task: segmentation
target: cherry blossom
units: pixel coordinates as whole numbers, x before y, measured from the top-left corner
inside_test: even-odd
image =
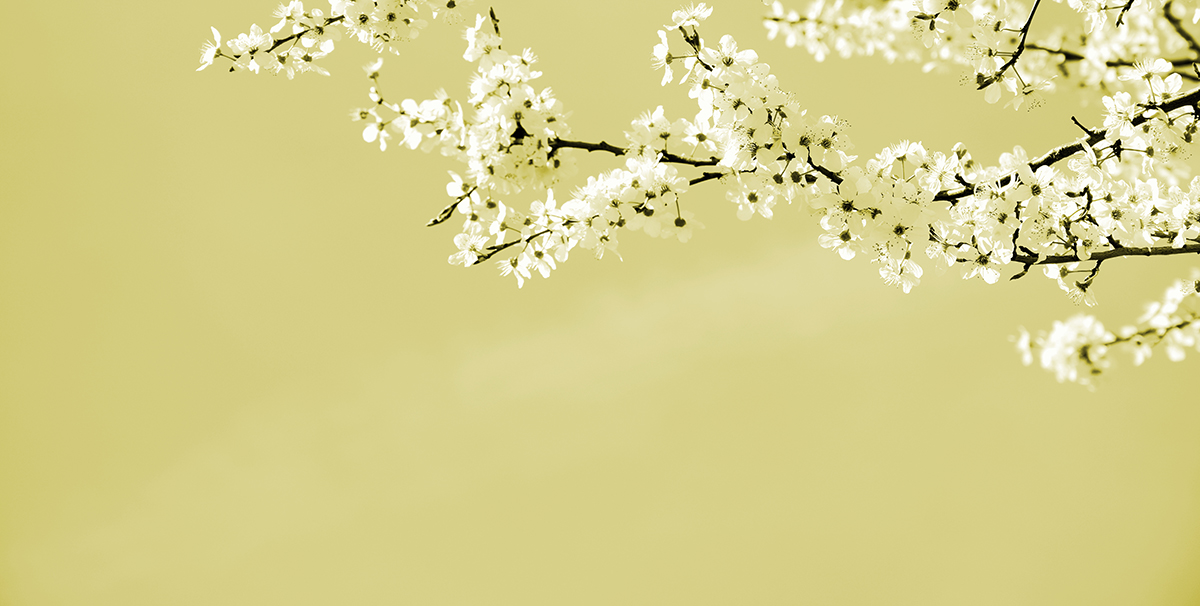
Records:
[[[860,2],[813,0],[803,12],[773,1],[763,21],[768,35],[823,59],[832,54],[919,62],[928,70],[962,69],[986,102],[1026,111],[1049,101],[1060,85],[1093,91],[1104,111],[1102,124],[1076,123],[1082,135],[1032,158],[1019,144],[992,163],[974,157],[963,145],[933,150],[920,141],[901,141],[879,150],[856,151],[847,119],[803,106],[753,50],[730,35],[707,35],[713,9],[702,4],[680,8],[648,44],[650,69],[663,70],[661,85],[684,86],[694,108],[680,109],[652,103],[609,143],[574,140],[567,106],[550,88],[538,88],[538,58],[532,50],[507,47],[494,11],[463,20],[463,2],[445,4],[422,0],[332,0],[327,11],[293,0],[277,10],[269,33],[256,26],[223,42],[219,31],[201,48],[200,70],[227,59],[230,70],[277,74],[329,73],[320,63],[342,39],[358,41],[381,53],[397,53],[433,21],[463,25],[464,57],[475,69],[461,102],[441,90],[428,100],[384,98],[382,58],[366,65],[369,105],[351,112],[367,143],[438,153],[458,165],[445,184],[449,202],[428,224],[459,224],[448,262],[469,267],[488,261],[522,287],[536,275],[545,278],[564,268],[578,248],[598,259],[615,252],[626,231],[687,243],[703,226],[687,195],[693,187],[719,188],[738,219],[769,218],[786,210],[808,213],[819,227],[818,244],[843,258],[874,262],[883,281],[906,293],[919,286],[928,265],[992,284],[1029,275],[1035,267],[1078,305],[1096,306],[1094,289],[1107,259],[1200,253],[1200,182],[1186,163],[1200,114],[1200,46],[1180,18],[1194,8],[1173,0],[1109,6],[1089,0],[1067,0],[1077,21],[1048,27],[1036,20],[1043,0],[941,0]],[[1198,343],[1200,300],[1196,276],[1177,284],[1134,325],[1111,332],[1092,316],[1076,315],[1035,336],[1023,331],[1017,341],[1027,365],[1036,360],[1060,380],[1090,385],[1111,367],[1113,352],[1128,352],[1138,364],[1160,345],[1174,361]],[[575,160],[582,151],[620,157],[609,170],[575,180]]]

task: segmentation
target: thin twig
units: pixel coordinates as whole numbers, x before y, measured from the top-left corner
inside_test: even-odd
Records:
[[[1015,64],[1026,48],[1026,40],[1037,10],[1038,10],[1041,0],[1036,0],[1033,6],[1026,22],[1019,31],[1021,35],[1016,48],[1008,60],[999,68],[995,74],[990,77],[985,79],[978,88],[981,90],[1000,81],[1004,73]]]
[[[1122,7],[1115,24],[1116,27],[1120,27],[1123,23],[1124,18],[1126,14],[1132,7],[1136,0],[1128,0],[1126,4]]]
[[[1171,9],[1174,3],[1173,0],[1167,2],[1163,7],[1163,14],[1165,18],[1171,25],[1178,35],[1187,43],[1190,50],[1194,53],[1196,57],[1200,57],[1200,44],[1184,27],[1181,21],[1172,14]]]
[[[545,229],[535,233],[526,238],[521,238],[500,244],[486,247],[484,254],[478,256],[472,265],[476,265],[491,258],[498,253],[517,244],[526,243],[530,242],[536,238],[551,232],[551,229]]]
[[[1060,56],[1067,62],[1079,62],[1085,60],[1085,56],[1073,51],[1062,49],[1049,48],[1036,43],[1027,43],[1025,49],[1033,51],[1038,51]],[[1194,59],[1172,59],[1167,61],[1176,69],[1183,69],[1191,67],[1194,63]],[[1104,63],[1108,67],[1132,67],[1135,62],[1128,60],[1109,60]],[[1183,77],[1195,81],[1200,81],[1200,77],[1184,72],[1178,72]]]
[[[275,40],[274,43],[266,52],[272,52],[287,42],[298,38],[312,31],[311,27],[299,32],[294,33],[282,39]],[[345,19],[345,15],[326,19],[324,26],[326,26],[343,21]]]

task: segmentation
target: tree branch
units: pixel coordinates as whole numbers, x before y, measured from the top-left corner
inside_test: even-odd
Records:
[[[517,244],[526,243],[530,242],[536,238],[551,232],[551,229],[545,229],[532,234],[526,238],[521,238],[500,244],[489,246],[484,249],[485,253],[477,256],[477,258],[471,265],[477,265],[491,258],[500,252]]]
[[[302,31],[294,33],[286,37],[274,41],[273,45],[266,52],[272,52],[287,42],[301,37],[314,29],[310,27]],[[343,21],[345,15],[326,19],[324,26],[326,26]]]
[[[1034,43],[1030,43],[1026,45],[1026,50],[1038,51],[1061,56],[1067,62],[1079,62],[1085,60],[1085,56],[1075,52],[1063,49],[1056,49],[1047,47]],[[1168,61],[1176,69],[1190,68],[1195,61],[1194,59],[1173,59]],[[1107,67],[1132,67],[1135,62],[1123,60],[1111,60],[1104,62]],[[1184,71],[1179,71],[1180,75],[1185,78],[1195,81],[1200,81],[1200,78],[1191,73]]]
[[[1197,58],[1200,58],[1200,44],[1184,27],[1181,21],[1172,14],[1171,9],[1174,4],[1173,0],[1167,2],[1163,7],[1163,14],[1165,18],[1170,24],[1178,35],[1187,43],[1190,50],[1194,53]]]
[[[1200,244],[1190,244],[1179,248],[1169,247],[1126,247],[1093,253],[1088,259],[1082,259],[1075,255],[1057,255],[1042,257],[1033,256],[1015,252],[1012,257],[1012,262],[1020,263],[1027,266],[1042,265],[1052,265],[1068,263],[1092,261],[1101,262],[1108,259],[1130,256],[1165,256],[1200,253]],[[958,262],[971,262],[971,259],[959,259]]]
[[[1105,136],[1104,131],[1100,130],[1073,143],[1064,145],[1049,151],[1029,164],[1030,168],[1034,171],[1043,166],[1049,166],[1065,159],[1083,150],[1085,144],[1094,145],[1104,140]],[[1158,109],[1166,113],[1182,107],[1194,106],[1200,98],[1200,86],[1188,92],[1163,103],[1151,105],[1145,109]],[[973,194],[973,188],[962,187],[958,189],[941,192],[935,196],[935,200],[953,201]],[[1000,187],[1005,187],[1013,183],[1016,177],[1014,173],[1000,179],[997,183]],[[1149,119],[1143,112],[1132,120],[1134,127],[1142,124]]]
[[[1120,27],[1123,23],[1124,18],[1126,14],[1132,7],[1136,0],[1128,0],[1126,4],[1122,7],[1115,24],[1115,27]]]
[[[1038,10],[1041,0],[1036,0],[1033,6],[1026,22],[1020,30],[1020,37],[1017,48],[1013,52],[1009,59],[990,78],[986,78],[977,89],[981,90],[1000,81],[1004,73],[1015,64],[1026,48],[1026,40],[1037,10]]]
[[[625,156],[628,150],[603,142],[595,143],[557,139],[549,141],[551,150],[564,149],[580,149],[588,151],[598,151],[607,152],[619,156]],[[721,161],[714,157],[702,160],[684,157],[666,152],[662,152],[661,162],[684,164],[695,166],[716,166]]]
[[[1109,346],[1130,341],[1140,338],[1156,336],[1160,339],[1153,344],[1157,345],[1165,336],[1168,332],[1185,328],[1196,321],[1193,319],[1182,320],[1175,324],[1165,327],[1150,327],[1123,337],[1114,335],[1113,339],[1104,343]]]

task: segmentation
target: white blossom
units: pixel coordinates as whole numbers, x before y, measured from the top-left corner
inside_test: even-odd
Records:
[[[1018,145],[992,163],[973,158],[962,143],[942,150],[911,139],[857,156],[847,120],[806,108],[757,54],[730,35],[707,35],[713,9],[701,3],[676,10],[650,47],[651,68],[663,71],[661,84],[679,83],[696,106],[685,111],[652,102],[628,124],[622,146],[573,140],[567,107],[550,88],[538,88],[538,58],[531,49],[504,48],[496,13],[479,14],[461,30],[473,72],[462,102],[439,90],[432,99],[385,99],[382,58],[366,64],[369,104],[350,113],[367,143],[438,153],[459,165],[445,186],[450,202],[431,224],[462,219],[448,262],[469,267],[490,259],[521,288],[533,276],[550,277],[580,249],[598,259],[615,252],[624,230],[687,243],[702,225],[686,194],[693,187],[719,188],[738,219],[771,218],[789,207],[812,214],[819,227],[818,244],[843,258],[876,262],[881,280],[908,294],[925,277],[925,258],[940,271],[958,265],[961,277],[991,283],[1028,274],[1035,266],[1077,303],[1093,307],[1100,266],[1111,257],[1193,252],[1200,246],[1200,176],[1193,179],[1184,160],[1196,136],[1199,90],[1183,90],[1199,48],[1176,32],[1160,4],[1145,2],[1116,7],[1089,0],[1068,0],[1078,23],[1031,29],[1036,10],[1015,0],[886,0],[879,2],[813,0],[803,12],[774,1],[764,22],[769,36],[817,57],[867,55],[919,63],[927,70],[962,69],[985,102],[1032,110],[1065,84],[1098,93],[1104,123],[1081,127],[1080,138],[1035,158]],[[332,0],[327,11],[293,0],[278,9],[267,33],[256,25],[224,42],[217,29],[201,50],[199,71],[225,60],[231,70],[294,76],[310,72],[329,75],[322,62],[344,38],[395,54],[434,20],[457,25],[466,2],[444,3],[427,0]],[[1093,316],[1078,315],[1035,337],[1023,331],[1017,342],[1026,364],[1036,358],[1060,380],[1089,384],[1110,366],[1110,351],[1128,350],[1139,364],[1159,344],[1173,360],[1198,344],[1196,277],[1151,307],[1137,325],[1110,332]],[[578,154],[588,151],[619,156],[616,166],[571,183]]]

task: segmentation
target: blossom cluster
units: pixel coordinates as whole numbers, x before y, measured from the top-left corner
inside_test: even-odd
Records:
[[[1127,77],[1139,61],[1165,59],[1178,74],[1191,80],[1200,80],[1192,70],[1192,62],[1200,59],[1200,46],[1183,25],[1182,18],[1195,22],[1200,12],[1182,0],[1128,2],[1111,5],[1101,0],[1068,0],[1068,5],[1082,17],[1077,23],[1042,29],[1033,40],[1028,37],[1041,0],[1035,0],[1031,8],[1016,0],[889,0],[879,3],[856,0],[814,0],[803,13],[785,8],[781,2],[774,1],[764,22],[770,39],[781,37],[789,47],[801,46],[821,61],[832,52],[844,57],[878,54],[890,62],[898,60],[921,63],[926,71],[947,69],[954,65],[969,70],[965,80],[983,91],[987,102],[994,103],[1009,95],[1008,106],[1018,109],[1042,104],[1044,92],[1054,91],[1058,81],[1089,90],[1126,91],[1136,95],[1145,92],[1144,82]],[[1119,10],[1116,20],[1108,17]]]
[[[1070,381],[1089,385],[1111,366],[1110,352],[1123,351],[1131,355],[1135,365],[1140,365],[1151,356],[1154,346],[1162,345],[1171,361],[1183,361],[1189,349],[1200,349],[1200,271],[1193,270],[1190,279],[1176,281],[1166,292],[1162,300],[1149,304],[1136,325],[1124,326],[1115,333],[1109,331],[1093,316],[1077,315],[1065,321],[1055,322],[1049,333],[1041,333],[1035,337],[1022,330],[1016,344],[1026,366],[1036,358],[1042,367],[1054,372],[1059,381]]]
[[[385,50],[399,55],[397,44],[415,39],[429,23],[425,16],[451,24],[461,22],[463,9],[474,0],[330,0],[328,13],[318,8],[306,8],[301,0],[292,0],[277,8],[274,15],[278,21],[266,33],[257,25],[222,44],[222,36],[216,28],[212,28],[213,40],[202,46],[200,71],[210,66],[219,59],[229,60],[229,71],[245,70],[255,73],[283,74],[290,78],[303,73],[329,74],[319,62],[334,50],[335,41],[340,41],[344,34],[381,52]]]
[[[664,84],[677,80],[687,85],[699,108],[693,118],[668,119],[661,105],[631,121],[624,147],[571,141],[562,106],[547,89],[538,93],[527,83],[539,76],[532,51],[511,54],[504,50],[495,23],[481,16],[467,30],[465,59],[478,62],[478,72],[471,85],[473,116],[463,117],[448,100],[388,104],[373,86],[370,96],[377,106],[359,111],[358,116],[370,121],[363,138],[385,145],[388,128],[402,133],[410,149],[435,139],[442,152],[467,164],[464,176],[453,172],[446,191],[454,200],[433,222],[442,222],[457,213],[464,220],[449,262],[472,266],[505,251],[511,254],[496,261],[502,274],[514,276],[520,286],[535,273],[546,278],[578,245],[599,259],[617,247],[622,228],[686,242],[701,225],[679,199],[694,183],[720,179],[728,184],[727,198],[736,206],[738,217],[770,216],[778,201],[790,201],[817,179],[816,161],[840,170],[849,160],[849,142],[841,133],[845,125],[830,117],[810,118],[781,88],[753,51],[739,49],[735,39],[724,35],[716,46],[705,45],[696,28],[713,10],[702,5],[679,11],[661,33],[654,60],[665,71]],[[552,186],[570,172],[566,148],[608,152],[625,158],[624,167],[592,176],[565,201],[556,200]],[[533,201],[525,212],[500,199],[530,189],[546,191],[545,198]],[[678,32],[686,49],[671,53],[666,32]],[[706,171],[691,180],[680,174],[680,166],[693,166]],[[420,108],[440,113],[436,121],[421,117]]]
[[[820,54],[882,53],[885,57],[968,63],[990,103],[1006,88],[1020,108],[1057,75],[1103,85],[1104,125],[1084,126],[1082,137],[1033,159],[1018,145],[991,166],[977,161],[961,143],[943,152],[906,140],[859,160],[842,118],[808,112],[758,57],[727,34],[711,44],[700,31],[713,10],[702,3],[679,9],[657,34],[650,61],[665,85],[678,82],[696,104],[694,114],[671,118],[661,105],[631,120],[623,146],[572,140],[567,111],[549,88],[536,89],[537,57],[531,50],[505,51],[496,14],[478,15],[465,28],[465,59],[477,67],[463,103],[438,90],[433,99],[390,102],[380,90],[381,58],[367,66],[370,105],[352,113],[368,143],[437,152],[463,165],[449,174],[448,203],[429,225],[460,221],[449,263],[471,267],[489,260],[521,286],[535,275],[547,277],[579,247],[598,259],[617,250],[622,229],[686,242],[701,225],[685,198],[690,188],[706,182],[720,186],[739,219],[771,218],[782,203],[813,213],[822,230],[817,242],[845,259],[865,258],[878,265],[881,279],[909,293],[931,266],[941,271],[957,265],[963,277],[995,284],[1005,271],[1021,278],[1037,266],[1077,303],[1095,305],[1093,286],[1105,261],[1119,256],[1200,253],[1200,176],[1191,180],[1185,160],[1198,128],[1200,88],[1184,91],[1180,62],[1152,56],[1175,48],[1200,53],[1177,19],[1182,5],[1169,3],[1156,18],[1148,2],[1119,6],[1121,26],[1087,14],[1083,53],[1107,53],[1101,63],[1026,41],[1040,0],[1019,29],[1008,27],[1024,9],[1008,0],[924,0],[918,5],[817,0],[804,18],[775,4],[767,21],[772,33]],[[264,62],[291,65],[292,53],[328,53],[340,28],[378,50],[385,49],[374,17],[385,1],[333,1],[329,16],[294,1],[276,11],[280,20],[268,35],[255,28],[222,46],[209,43],[202,52],[202,68],[225,56],[234,68],[262,71]],[[1043,363],[1061,378],[1083,382],[1104,366],[1108,346],[1135,341],[1141,329],[1114,337],[1092,318],[1081,315],[1038,340]],[[574,151],[605,152],[623,158],[622,166],[591,176],[564,196],[562,182],[574,173]],[[1163,47],[1143,45],[1138,36],[1165,39],[1164,26],[1176,41]],[[1062,68],[1066,59],[1080,65],[1072,73]],[[403,7],[415,11],[425,4],[409,2]],[[287,38],[271,37],[290,27]]]

